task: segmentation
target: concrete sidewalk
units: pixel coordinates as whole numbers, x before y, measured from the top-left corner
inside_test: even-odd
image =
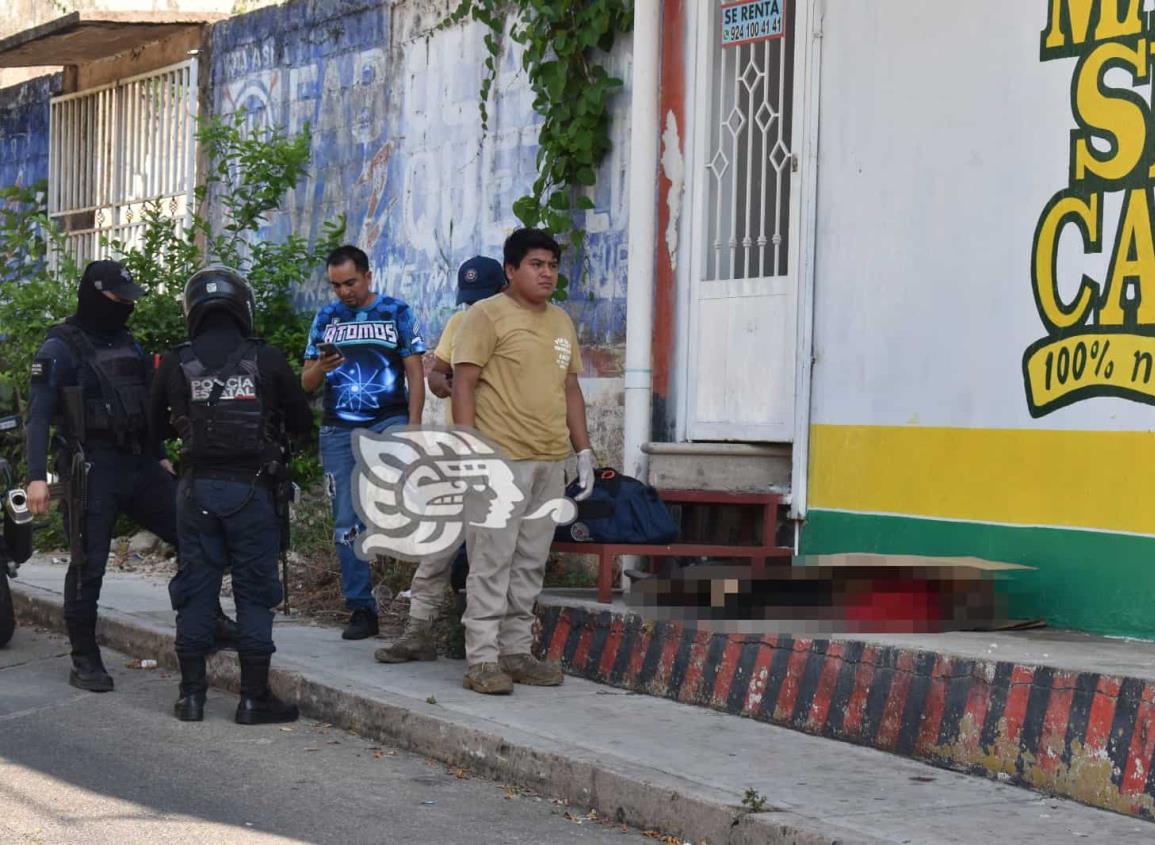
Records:
[[[707,630],[668,619],[644,619],[619,602],[607,606],[590,601],[588,591],[549,591],[540,601],[538,647],[573,676],[861,745],[1073,799],[1100,808],[1155,820],[1155,671],[1155,644],[1052,630],[908,635],[730,633]]]
[[[1155,839],[1153,824],[865,748],[812,736],[746,718],[617,689],[570,676],[561,689],[518,688],[512,697],[487,698],[462,689],[463,663],[455,661],[383,666],[371,658],[380,641],[343,642],[338,630],[278,618],[274,682],[278,692],[297,700],[306,714],[371,737],[386,738],[402,746],[507,783],[516,783],[643,829],[655,829],[695,843],[813,843],[888,842],[945,843],[1105,841],[1146,843]],[[103,641],[127,653],[176,665],[172,647],[173,619],[163,578],[111,573],[105,579],[100,633]],[[62,565],[25,565],[12,586],[22,620],[61,628]],[[211,665],[215,685],[236,688],[235,658],[227,652],[214,658]],[[750,812],[742,803],[749,789],[766,799],[761,812]],[[19,629],[9,649],[20,650],[22,639]]]

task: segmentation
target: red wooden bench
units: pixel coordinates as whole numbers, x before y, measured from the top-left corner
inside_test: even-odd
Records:
[[[753,544],[752,526],[747,524],[748,545],[716,544],[689,542],[676,542],[664,545],[582,542],[555,542],[551,549],[556,552],[597,556],[599,560],[598,577],[598,601],[605,604],[611,602],[612,582],[612,562],[621,555],[634,555],[652,558],[684,557],[743,558],[750,560],[754,572],[764,571],[767,558],[790,557],[794,549],[774,545],[777,531],[777,513],[782,496],[772,493],[738,493],[692,490],[658,490],[659,495],[665,503],[679,505],[690,504],[758,506],[761,511],[761,544]]]

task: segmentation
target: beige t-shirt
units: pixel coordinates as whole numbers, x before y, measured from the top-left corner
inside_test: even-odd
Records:
[[[466,311],[458,311],[452,315],[446,323],[434,353],[435,357],[447,363],[452,365],[454,344],[457,332],[461,324]],[[451,399],[445,400],[446,408],[446,425],[452,428],[453,424],[452,404]]]
[[[455,336],[452,365],[473,364],[482,367],[476,392],[476,428],[502,447],[509,459],[560,460],[571,454],[570,437],[566,420],[565,380],[568,374],[581,372],[581,359],[576,332],[570,317],[560,308],[550,303],[543,312],[524,308],[506,294],[499,294],[470,306]]]

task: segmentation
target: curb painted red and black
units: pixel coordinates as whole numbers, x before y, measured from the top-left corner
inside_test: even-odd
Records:
[[[1065,796],[1090,805],[1155,820],[1155,684],[1140,679],[960,657],[849,640],[711,633],[670,621],[652,622],[630,614],[558,605],[539,605],[538,647],[541,654],[560,661],[568,673],[610,685],[716,709],[831,738],[848,741]]]

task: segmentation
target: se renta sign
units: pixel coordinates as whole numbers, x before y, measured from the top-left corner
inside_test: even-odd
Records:
[[[783,8],[784,0],[742,0],[722,5],[722,47],[731,47],[749,43],[782,37],[784,33]]]

